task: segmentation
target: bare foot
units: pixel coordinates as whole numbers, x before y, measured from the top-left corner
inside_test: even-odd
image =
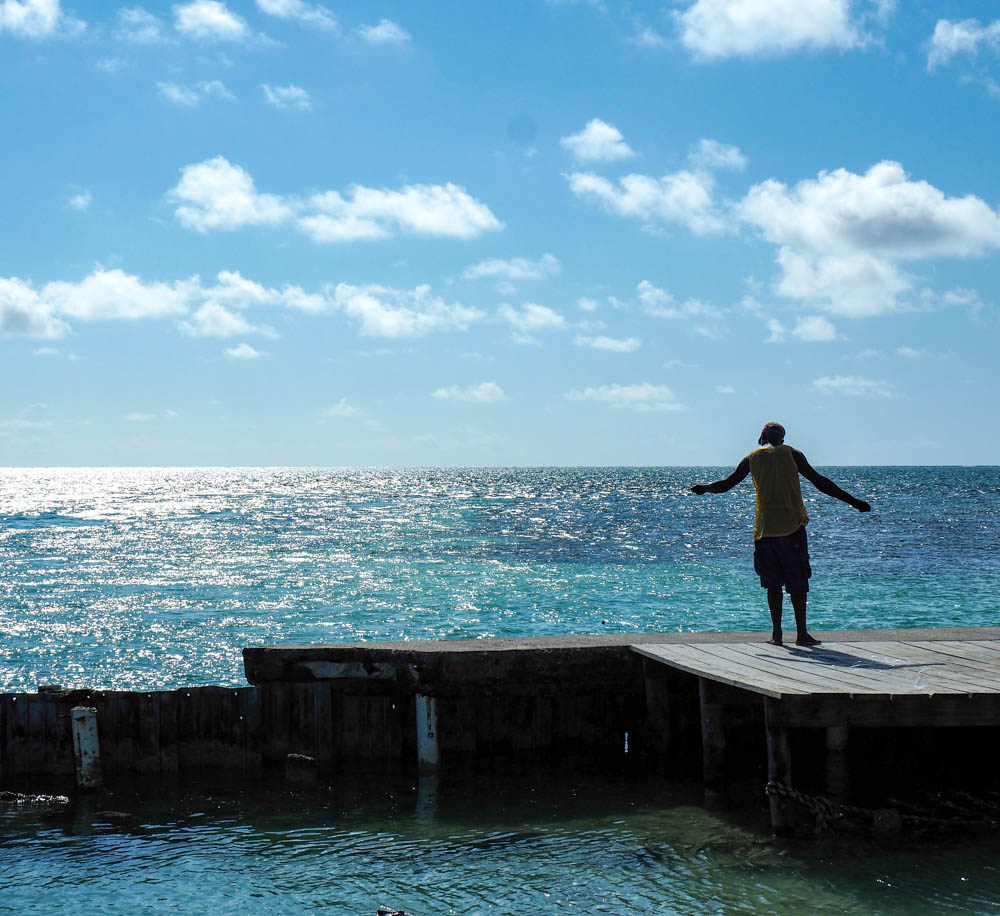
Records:
[[[806,633],[797,637],[796,642],[796,646],[816,646],[821,644],[820,640],[814,638],[810,634]]]
[[[767,644],[778,646],[783,646],[783,639],[780,637],[773,637],[767,640]]]

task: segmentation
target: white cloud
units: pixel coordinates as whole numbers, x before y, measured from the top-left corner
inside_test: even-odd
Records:
[[[163,26],[160,19],[141,7],[119,9],[117,14],[118,26],[115,35],[121,40],[139,44],[154,44],[164,41]]]
[[[798,320],[792,332],[795,337],[805,342],[827,342],[835,340],[837,336],[836,328],[830,321],[821,316],[806,316]]]
[[[785,341],[787,337],[787,330],[783,323],[776,319],[772,318],[766,318],[765,323],[770,335],[765,340],[766,343],[780,343]]]
[[[455,400],[482,403],[495,403],[504,399],[506,394],[496,382],[488,381],[462,388],[457,385],[440,388],[434,391],[431,396],[436,399]]]
[[[394,21],[384,18],[378,24],[360,27],[357,31],[362,40],[372,45],[402,44],[410,41],[410,35]]]
[[[99,267],[77,284],[61,281],[49,282],[42,287],[38,297],[55,313],[84,320],[131,320],[179,315],[185,313],[196,286],[193,281],[183,281],[171,284],[161,283],[145,283],[137,277],[125,273],[119,269],[105,270]]]
[[[216,301],[208,301],[198,309],[186,320],[179,324],[180,329],[188,335],[203,337],[229,337],[256,333],[271,337],[275,336],[273,330],[265,326],[255,326],[238,313],[232,312]]]
[[[908,359],[912,359],[914,360],[922,358],[925,354],[921,351],[908,346],[903,345],[896,348],[896,355]]]
[[[68,325],[53,314],[53,308],[30,285],[15,277],[13,278],[0,278],[0,337],[17,336],[40,338],[58,338],[66,335],[69,331]]]
[[[486,205],[473,198],[462,187],[449,183],[445,185],[408,185],[399,190],[378,189],[355,185],[344,196],[334,190],[311,197],[307,205],[315,214],[302,217],[298,222],[299,228],[317,242],[336,242],[390,237],[392,228],[417,234],[468,239],[503,227]]]
[[[280,18],[296,20],[306,25],[322,29],[333,31],[337,30],[338,26],[337,20],[329,10],[320,5],[314,5],[306,3],[301,0],[256,0],[257,6],[263,13]]]
[[[617,409],[630,409],[643,412],[650,411],[675,410],[683,409],[683,405],[677,402],[675,395],[667,386],[648,383],[621,386],[616,384],[585,388],[581,391],[572,391],[565,396],[569,399],[591,401]]]
[[[692,54],[696,60],[709,61],[727,57],[784,54],[802,49],[851,48],[864,44],[865,38],[860,28],[850,17],[851,0],[705,0],[697,0],[686,11],[674,13],[681,42]]]
[[[709,173],[682,170],[659,178],[633,173],[618,179],[617,184],[591,172],[576,172],[567,176],[571,191],[580,198],[595,201],[615,215],[638,219],[650,225],[662,221],[680,223],[698,235],[721,231],[726,227],[713,202],[714,181]]]
[[[743,171],[747,163],[746,157],[737,146],[725,144],[712,139],[702,138],[698,143],[689,153],[689,159],[693,165],[704,170],[727,169],[738,171]]]
[[[346,397],[341,397],[339,401],[334,405],[321,411],[321,416],[325,418],[335,418],[361,416],[365,412],[360,408],[350,405]]]
[[[519,310],[506,303],[500,306],[498,313],[515,331],[526,332],[563,328],[566,323],[563,316],[549,307],[526,301]]]
[[[58,356],[60,352],[57,348],[51,347],[40,347],[32,350],[32,355],[42,357]]]
[[[157,85],[161,95],[169,101],[183,106],[192,107],[197,105],[204,99],[212,97],[231,101],[236,99],[220,80],[200,81],[193,87],[185,87],[173,82],[158,82]]]
[[[900,262],[937,257],[973,257],[1000,246],[1000,216],[977,196],[949,197],[925,181],[911,181],[899,163],[885,161],[859,175],[843,169],[820,173],[815,180],[804,180],[791,188],[773,179],[753,186],[735,208],[735,213],[778,247],[777,262],[783,271],[776,290],[783,296],[805,301],[838,315],[855,316],[878,315],[896,309],[898,297],[910,289],[913,281],[900,269]]]
[[[238,16],[230,11],[226,5],[218,0],[193,0],[193,2],[173,6],[174,22],[175,28],[182,33],[196,39],[218,41],[241,41],[249,37],[249,30],[245,22]]]
[[[228,348],[223,351],[225,356],[232,359],[251,360],[260,358],[263,354],[245,342],[231,348]]]
[[[574,341],[576,345],[589,347],[593,349],[612,352],[629,353],[641,348],[641,338],[631,337],[621,339],[604,336],[589,337],[585,336],[577,336]]]
[[[591,313],[595,312],[599,308],[599,303],[594,299],[586,297],[580,297],[577,301],[578,308],[584,312]]]
[[[279,196],[257,192],[252,177],[240,167],[232,164],[221,155],[213,159],[183,167],[179,183],[169,192],[169,196],[182,203],[175,211],[175,215],[183,225],[201,232],[211,229],[235,229],[250,225],[263,225],[279,223],[291,217],[294,209]]]
[[[75,210],[82,212],[88,210],[92,201],[92,196],[90,191],[86,189],[68,198],[67,206]]]
[[[956,21],[942,19],[937,22],[929,43],[928,60],[927,65],[929,70],[949,63],[957,56],[976,57],[981,47],[995,51],[1000,50],[1000,18],[989,25],[982,25],[975,19]]]
[[[306,90],[293,84],[283,87],[273,87],[263,82],[261,86],[265,101],[270,105],[285,110],[295,110],[302,111],[309,110],[312,106],[312,98]]]
[[[184,226],[204,232],[210,229],[235,229],[251,225],[279,224],[297,216],[296,227],[318,242],[341,242],[392,237],[394,231],[467,239],[504,227],[486,206],[457,185],[407,185],[398,190],[370,188],[355,184],[345,193],[330,191],[314,195],[305,200],[258,192],[249,173],[220,155],[212,159],[183,167],[180,182],[167,195],[182,204],[174,214]]]
[[[66,15],[61,8],[60,0],[1,0],[0,5],[0,33],[7,32],[17,37],[34,38],[42,38],[77,33],[85,27],[84,23]]]
[[[429,286],[422,285],[410,290],[400,290],[376,285],[360,286],[340,283],[333,289],[332,306],[357,321],[362,335],[391,338],[417,337],[436,330],[464,330],[484,316],[480,310],[458,304],[450,304],[432,295]]]
[[[708,303],[692,298],[678,303],[671,293],[654,285],[647,280],[638,282],[636,290],[638,299],[643,312],[652,317],[674,320],[687,320],[693,322],[699,332],[709,337],[718,335],[724,316],[723,311]]]
[[[122,419],[128,422],[143,423],[147,423],[156,419],[157,415],[148,413],[136,412],[133,412],[123,415]]]
[[[509,260],[493,259],[480,262],[467,268],[463,274],[465,279],[471,280],[487,277],[504,277],[510,280],[536,280],[559,272],[561,265],[558,259],[551,254],[547,253],[536,261],[518,257]]]
[[[733,395],[736,393],[736,389],[730,385],[716,385],[715,390],[718,394],[725,395]]]
[[[588,122],[584,129],[578,133],[569,135],[560,139],[560,144],[579,161],[617,161],[635,156],[634,151],[628,146],[619,130],[613,126],[596,118]]]
[[[637,30],[635,34],[629,39],[631,43],[641,48],[654,49],[658,49],[668,47],[669,43],[665,36],[650,27],[646,26]]]
[[[825,376],[817,379],[811,384],[814,390],[827,394],[841,394],[854,397],[869,397],[890,398],[894,397],[892,389],[884,382],[872,380],[857,376]]]

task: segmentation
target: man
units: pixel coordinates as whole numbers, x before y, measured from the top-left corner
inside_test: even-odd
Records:
[[[789,592],[794,611],[797,631],[796,646],[815,646],[821,643],[809,634],[806,627],[806,604],[811,574],[805,525],[809,519],[802,500],[798,476],[802,475],[823,493],[841,500],[862,512],[870,512],[871,506],[866,502],[855,498],[813,469],[802,452],[784,444],[785,430],[780,423],[768,422],[763,428],[758,443],[761,447],[745,457],[728,477],[709,484],[696,484],[690,488],[697,495],[726,492],[751,474],[756,490],[756,513],[754,531],[754,567],[767,594],[772,626],[771,644],[782,646],[782,585]]]

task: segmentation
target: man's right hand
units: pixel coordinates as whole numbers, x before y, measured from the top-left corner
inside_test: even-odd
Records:
[[[704,495],[707,491],[707,486],[699,484],[695,484],[690,488],[692,492],[699,496]]]
[[[863,512],[867,512],[871,511],[871,507],[869,503],[865,501],[861,500],[854,500],[854,506],[858,511]]]

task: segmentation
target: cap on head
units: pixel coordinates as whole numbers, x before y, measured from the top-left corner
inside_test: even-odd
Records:
[[[765,424],[759,437],[758,444],[762,446],[766,444],[776,446],[783,443],[785,435],[785,428],[779,423],[771,421]]]

